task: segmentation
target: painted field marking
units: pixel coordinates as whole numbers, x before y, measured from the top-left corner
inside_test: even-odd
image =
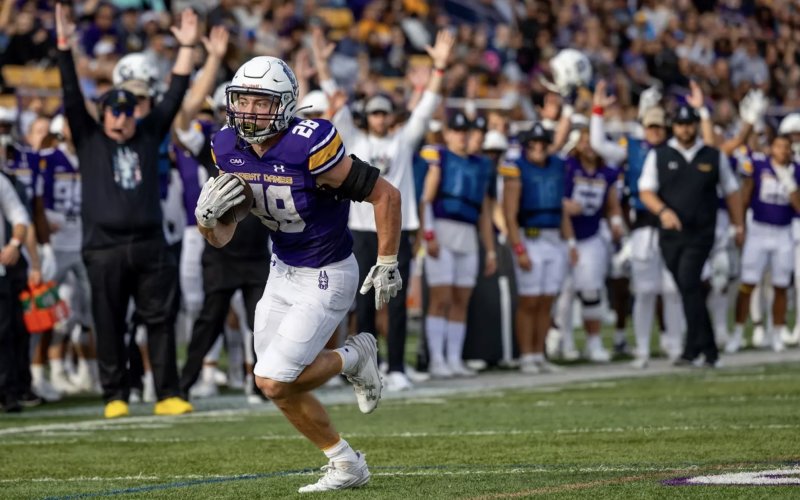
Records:
[[[720,486],[725,485],[748,486],[785,486],[789,485],[800,486],[800,467],[771,470],[728,473],[671,479],[661,483],[670,486],[690,486],[713,485]]]

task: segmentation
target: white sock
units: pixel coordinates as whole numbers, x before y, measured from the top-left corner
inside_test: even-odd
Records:
[[[44,365],[40,364],[31,364],[30,367],[32,381],[35,385],[42,381],[45,377],[45,369]]]
[[[686,321],[680,294],[676,293],[664,293],[662,297],[664,312],[664,320],[665,326],[669,340],[674,347],[683,346],[683,341],[686,325]]]
[[[529,355],[532,357],[530,358],[533,362],[537,363],[545,361],[544,354],[545,353],[536,353]]]
[[[441,317],[431,316],[427,316],[425,320],[425,333],[427,341],[430,363],[443,364],[445,359],[444,355],[446,336],[447,323],[445,319]]]
[[[211,383],[212,385],[214,382],[214,375],[216,366],[207,364],[202,365],[201,377],[201,381],[207,384]]]
[[[345,440],[340,438],[339,442],[333,446],[323,450],[324,453],[329,460],[335,463],[341,462],[356,463],[358,458],[355,452],[349,444]]]
[[[466,324],[461,322],[448,321],[446,326],[447,330],[446,337],[446,350],[448,363],[455,365],[459,365],[462,360],[462,355],[466,332]]]
[[[615,331],[614,336],[614,343],[616,344],[620,344],[626,341],[626,334],[625,330],[619,330],[619,329]]]
[[[562,341],[562,349],[566,351],[575,349],[573,322],[573,311],[574,293],[570,287],[565,287],[557,298],[555,315],[557,319]]]
[[[62,359],[58,358],[49,360],[50,366],[50,379],[59,378],[59,377],[63,378],[65,374],[64,367],[64,363]]]
[[[651,293],[641,293],[635,295],[633,310],[633,326],[636,342],[636,348],[637,354],[641,357],[649,357],[650,351],[650,342],[653,319],[655,311],[656,295]]]
[[[728,339],[728,298],[726,293],[718,293],[712,292],[709,297],[708,303],[714,332],[717,339]]]
[[[592,335],[587,334],[587,349],[591,351],[602,349],[602,345],[599,334],[590,334]]]
[[[334,350],[342,359],[342,369],[340,373],[349,373],[353,371],[357,364],[359,359],[358,353],[355,349],[348,346],[344,346]]]
[[[79,377],[91,377],[91,374],[88,361],[84,358],[78,358],[78,361],[76,369],[76,375]]]
[[[228,365],[231,367],[242,367],[244,360],[244,356],[242,336],[238,330],[234,330],[225,325],[225,336],[227,341],[228,361]]]
[[[528,353],[527,354],[523,354],[520,356],[520,360],[521,364],[529,364],[535,362],[537,359],[537,354]]]
[[[734,327],[733,334],[733,338],[739,340],[740,342],[743,338],[744,328],[744,324],[742,324],[736,323]]]
[[[213,345],[204,358],[204,362],[212,362],[216,363],[219,359],[223,343],[223,339],[221,335],[218,335]]]
[[[86,363],[89,369],[89,373],[94,381],[99,381],[99,369],[98,364],[96,359],[85,359]]]

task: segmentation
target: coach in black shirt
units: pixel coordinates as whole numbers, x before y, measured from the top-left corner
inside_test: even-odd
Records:
[[[158,401],[154,413],[166,415],[186,413],[192,410],[191,405],[179,397],[175,347],[174,314],[171,308],[177,288],[174,256],[169,252],[163,235],[157,164],[159,147],[179,109],[188,86],[193,50],[198,38],[197,16],[190,10],[182,12],[180,26],[171,30],[181,46],[171,76],[170,86],[163,100],[140,122],[133,116],[138,98],[124,89],[113,89],[99,99],[99,123],[93,119],[85,107],[70,48],[74,28],[61,5],[56,4],[58,60],[64,94],[65,113],[72,131],[81,170],[83,201],[83,255],[92,287],[92,309],[96,327],[99,366],[107,419],[128,415],[129,380],[127,370],[127,350],[123,340],[129,299],[133,298],[140,314],[148,329],[148,342]]]
[[[680,107],[673,119],[673,138],[648,153],[639,182],[641,200],[660,222],[659,242],[665,264],[673,276],[681,294],[687,325],[687,336],[683,354],[676,364],[691,364],[703,353],[707,367],[715,367],[718,360],[718,353],[706,304],[708,288],[701,280],[702,269],[714,243],[717,208],[719,204],[719,192],[724,194],[732,225],[738,229],[736,241],[739,246],[743,240],[742,223],[742,206],[737,183],[726,156],[717,149],[706,145],[697,137],[699,117],[693,108],[685,105]]]

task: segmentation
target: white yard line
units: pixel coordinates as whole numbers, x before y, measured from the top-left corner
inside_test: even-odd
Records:
[[[633,466],[623,465],[575,467],[550,467],[544,468],[536,466],[527,467],[518,465],[505,467],[500,466],[495,469],[475,469],[458,465],[450,466],[445,466],[432,468],[400,467],[395,470],[386,470],[379,468],[371,473],[372,476],[394,477],[407,476],[435,476],[480,474],[489,475],[534,474],[602,473],[611,472],[668,472],[679,469],[674,467]],[[32,482],[110,482],[133,481],[173,481],[182,480],[245,479],[258,479],[263,473],[248,472],[239,474],[223,475],[163,475],[143,474],[128,476],[113,476],[109,477],[93,476],[81,476],[61,478],[53,477],[25,478],[10,478],[0,479],[0,484],[7,483]],[[300,472],[295,471],[285,472],[285,476],[311,476],[320,475],[319,471],[313,470]],[[679,470],[686,470],[687,466],[681,466]],[[691,470],[700,466],[688,466]]]
[[[499,430],[457,431],[447,432],[410,432],[388,433],[340,433],[348,439],[412,439],[435,438],[488,437],[495,436],[558,435],[606,434],[642,433],[646,434],[670,432],[741,431],[800,430],[800,424],[770,424],[760,425],[745,425],[653,426],[614,427],[596,428],[591,427],[579,428],[549,429]],[[0,449],[5,446],[46,446],[82,443],[138,443],[147,444],[208,442],[208,437],[186,438],[136,437],[111,437],[104,435],[93,439],[81,439],[77,438],[44,440],[34,439],[0,440]],[[226,442],[251,441],[292,441],[305,439],[298,434],[247,436],[227,436],[223,438]]]

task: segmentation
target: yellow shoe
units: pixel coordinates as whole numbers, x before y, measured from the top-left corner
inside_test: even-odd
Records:
[[[113,400],[105,405],[104,414],[105,418],[111,419],[112,418],[117,418],[127,416],[129,415],[129,407],[127,402],[120,400]]]
[[[192,412],[193,408],[189,402],[179,397],[171,397],[155,403],[154,415],[179,415]]]

